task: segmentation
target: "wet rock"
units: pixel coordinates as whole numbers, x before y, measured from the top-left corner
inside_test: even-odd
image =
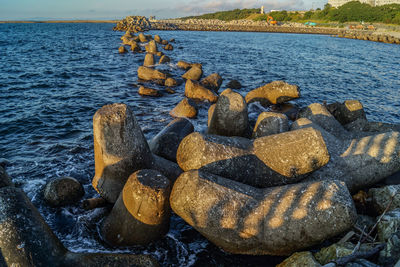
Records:
[[[169,181],[170,181],[172,185],[178,177],[183,173],[183,171],[176,162],[171,161],[157,155],[153,154],[153,161],[151,167],[153,170],[157,170],[158,171],[169,179]]]
[[[219,89],[221,86],[223,80],[221,76],[217,73],[214,73],[204,78],[200,81],[200,84],[208,89],[209,89],[217,93]]]
[[[146,140],[131,109],[126,104],[113,104],[104,106],[96,112],[93,118],[94,150],[95,158],[95,175],[92,182],[93,186],[103,198],[112,203],[116,201],[126,181],[131,174],[137,170],[145,168],[151,164],[152,156]]]
[[[161,43],[162,41],[161,37],[159,35],[155,35],[154,37],[154,41],[158,43]]]
[[[168,63],[171,61],[169,57],[165,55],[162,55],[159,61],[159,64],[163,64]]]
[[[283,114],[271,112],[262,112],[259,116],[253,131],[253,138],[256,138],[271,135],[280,133],[285,132],[289,130],[289,124],[287,116]]]
[[[199,169],[253,186],[260,187],[266,187],[297,182],[303,179],[312,172],[327,164],[329,160],[329,155],[322,137],[318,131],[310,128],[305,130],[295,131],[259,138],[252,141],[246,138],[234,137],[226,137],[201,134],[197,132],[191,134],[184,138],[179,147],[177,154],[177,162],[184,171],[194,170]]]
[[[83,196],[85,192],[84,191],[83,187],[79,181],[71,177],[62,177],[52,180],[46,184],[44,191],[44,199],[49,206],[57,207],[64,206],[74,204],[80,200]]]
[[[379,132],[379,133],[389,131],[395,131],[400,132],[400,124],[393,124],[378,122],[371,122],[364,119],[358,119],[354,121],[345,125],[344,128],[353,133],[355,133],[364,132],[369,134]]]
[[[12,186],[13,185],[11,180],[10,178],[3,167],[1,165],[0,168],[0,188],[8,186]]]
[[[169,42],[175,42],[175,39],[173,38],[171,38]]]
[[[170,88],[166,88],[165,91],[169,94],[175,94],[176,92],[176,91]]]
[[[182,79],[183,78],[187,80],[199,81],[203,74],[203,73],[202,69],[196,66],[194,66],[190,68],[186,73],[182,75]]]
[[[11,165],[10,161],[8,161],[8,160],[4,158],[0,158],[0,167],[3,167],[4,168]]]
[[[289,120],[294,121],[297,119],[298,111],[299,113],[299,108],[295,105],[291,103],[282,103],[284,104],[275,105],[271,106],[271,111],[276,113],[280,113],[285,115],[287,116]]]
[[[246,95],[245,99],[248,104],[254,102],[259,102],[263,105],[278,104],[286,102],[300,97],[300,92],[299,87],[295,85],[291,85],[285,82],[281,81],[275,81],[258,88],[251,91]]]
[[[321,266],[315,259],[311,252],[307,251],[303,252],[297,252],[293,254],[288,258],[284,261],[276,266],[277,267],[296,267],[300,266],[309,267],[319,267]]]
[[[175,79],[171,78],[167,78],[165,82],[165,86],[170,87],[174,87],[178,85],[178,83]]]
[[[164,46],[164,50],[167,50],[172,51],[173,50],[173,46],[171,44],[167,44]]]
[[[213,118],[213,114],[215,110],[216,104],[213,104],[209,107],[208,112],[208,118],[207,127],[210,127],[212,116]]]
[[[122,36],[121,39],[123,44],[126,45],[130,45],[135,44],[135,41],[131,39],[133,38],[131,38],[126,36]]]
[[[227,83],[226,87],[232,89],[237,89],[237,90],[242,88],[242,86],[240,82],[236,80],[231,80],[231,81]]]
[[[177,66],[178,67],[185,70],[189,70],[192,66],[192,64],[184,61],[178,61]]]
[[[218,96],[212,91],[204,87],[198,82],[189,79],[186,81],[185,88],[185,96],[189,98],[196,99],[203,101],[208,100],[206,101],[212,102],[212,103],[217,101],[218,100]]]
[[[149,142],[149,146],[152,152],[157,155],[165,158],[171,161],[176,162],[176,155],[180,142],[188,135],[194,131],[194,127],[192,123],[188,119],[182,118],[177,118],[172,121]]]
[[[162,94],[159,90],[142,86],[140,86],[138,90],[138,93],[143,96],[149,96],[158,97],[162,96]]]
[[[136,172],[130,176],[125,185],[109,216],[103,222],[101,226],[101,232],[102,236],[106,242],[114,246],[144,245],[162,238],[169,231],[170,208],[169,204],[170,186],[169,180],[158,171],[145,169]]]
[[[161,44],[163,45],[167,45],[170,43],[166,40],[162,40]]]
[[[138,36],[140,41],[141,42],[146,43],[144,42],[148,42],[148,40],[146,36],[142,33],[141,32]]]
[[[345,256],[351,255],[355,247],[355,245],[349,242],[345,242],[347,243],[339,244],[339,243],[331,245],[331,246],[323,248],[318,252],[314,254],[315,259],[321,264],[324,265],[330,262]],[[360,246],[360,251],[363,252],[367,251],[371,249],[371,246],[364,244]]]
[[[132,44],[131,45],[131,51],[134,52],[138,52],[138,53],[142,52],[142,50],[138,44],[136,43]]]
[[[354,222],[356,213],[352,199],[345,185],[337,181],[327,181],[312,183],[302,183],[271,188],[259,189],[198,170],[182,173],[175,183],[172,190],[170,200],[173,211],[181,217],[210,241],[227,252],[237,254],[264,255],[289,255],[294,252],[302,250],[351,228]]]
[[[161,57],[165,54],[164,53],[160,51],[155,54],[159,57]]]
[[[147,81],[158,80],[164,80],[168,77],[167,76],[166,74],[154,69],[148,67],[142,66],[141,65],[138,69],[138,75],[139,79]]]
[[[400,209],[400,185],[389,185],[391,186],[387,186],[380,188],[373,188],[368,191],[369,196],[371,197],[371,201],[374,208],[377,214],[381,214],[386,210],[391,202],[391,204],[388,210]]]
[[[125,48],[125,46],[120,46],[118,50],[120,54],[121,53],[126,53],[127,52]]]
[[[158,51],[156,42],[153,40],[151,40],[145,47],[147,52],[149,53],[156,54]]]
[[[153,66],[155,63],[154,55],[150,53],[146,53],[146,56],[145,57],[143,66],[150,67],[148,66]]]
[[[313,128],[318,130],[322,135],[327,146],[331,158],[328,164],[310,175],[309,180],[320,180],[331,179],[344,181],[351,192],[356,192],[363,188],[370,187],[386,177],[400,170],[400,134],[397,132],[389,132],[360,138],[341,140],[330,133],[317,124],[305,118],[300,118],[292,124],[291,129]]]
[[[222,92],[216,103],[215,109],[212,115],[209,126],[208,131],[209,134],[213,134],[225,136],[244,136],[246,131],[248,128],[248,116],[247,105],[243,97],[239,93],[234,92],[230,89],[226,89],[226,90]]]
[[[171,110],[169,114],[173,117],[179,117],[194,118],[196,117],[198,112],[197,109],[196,105],[192,100],[185,98],[180,102],[179,102],[177,106],[176,106]]]
[[[328,105],[327,108],[332,115],[343,125],[350,123],[358,119],[362,119],[366,120],[366,115],[361,102],[357,100],[347,100],[343,103],[338,103],[338,102]]]

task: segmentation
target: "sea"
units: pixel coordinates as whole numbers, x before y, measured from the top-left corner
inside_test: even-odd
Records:
[[[74,252],[101,252],[147,254],[154,256],[163,266],[273,266],[284,259],[280,257],[231,255],[218,249],[176,215],[172,216],[170,232],[162,239],[147,246],[137,246],[117,249],[106,245],[99,236],[98,227],[107,210],[103,208],[90,211],[83,210],[79,204],[57,209],[46,206],[43,200],[43,188],[48,181],[63,176],[70,176],[79,180],[85,187],[85,199],[98,196],[91,186],[94,169],[92,118],[96,111],[104,105],[112,103],[125,103],[131,107],[145,135],[149,140],[172,120],[168,112],[184,97],[184,84],[175,88],[176,94],[164,94],[161,98],[143,97],[137,94],[138,86],[137,69],[143,62],[145,54],[118,54],[122,33],[112,31],[113,24],[91,23],[37,23],[32,24],[0,24],[0,160],[7,163],[6,170],[17,186],[22,188],[66,247]],[[149,31],[151,35],[158,34],[164,39],[175,39],[173,51],[164,51],[171,59],[171,63],[156,68],[170,71],[173,77],[179,78],[184,71],[177,68],[176,63],[180,60],[202,63],[205,75],[217,72],[223,77],[222,91],[231,79],[238,80],[244,87],[237,91],[244,96],[249,91],[272,81],[281,80],[300,86],[301,98],[292,102],[301,107],[316,102],[340,102],[350,99],[356,99],[362,102],[369,120],[400,124],[400,45],[389,44],[339,38],[323,35],[235,32]],[[199,116],[192,120],[196,131],[206,131],[208,102],[199,106]],[[254,103],[249,105],[250,120],[254,122],[259,114],[269,109]]]

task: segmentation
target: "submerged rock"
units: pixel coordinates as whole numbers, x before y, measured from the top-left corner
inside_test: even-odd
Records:
[[[130,176],[125,185],[109,216],[103,222],[101,226],[101,233],[106,242],[114,246],[144,245],[162,238],[169,230],[170,209],[169,202],[169,198],[171,189],[169,180],[159,172],[154,170],[140,170]]]
[[[167,50],[172,51],[173,50],[173,46],[171,44],[167,44],[164,46],[164,50]]]
[[[268,112],[262,112],[259,116],[253,131],[253,138],[256,138],[270,135],[277,134],[288,131],[289,129],[289,123],[288,119],[286,115],[280,113]]]
[[[295,131],[259,138],[252,141],[246,138],[234,137],[226,137],[201,134],[197,132],[191,134],[184,138],[179,147],[177,153],[177,162],[184,171],[194,170],[199,169],[257,187],[266,187],[297,182],[303,179],[312,172],[327,164],[330,158],[326,146],[320,133],[313,129],[303,129],[305,130]]]
[[[281,81],[275,81],[258,88],[251,91],[246,95],[245,99],[248,104],[257,101],[264,105],[278,104],[286,102],[300,97],[300,92],[299,87],[295,85],[291,85],[285,82]]]
[[[0,188],[8,186],[12,186],[13,184],[10,177],[8,175],[4,168],[1,165],[0,168]]]
[[[242,86],[240,82],[236,80],[231,80],[231,81],[227,83],[226,87],[232,89],[237,89],[237,90],[242,88]]]
[[[44,191],[44,199],[49,206],[58,207],[73,204],[79,201],[83,196],[85,192],[83,187],[79,181],[71,177],[62,177],[52,180],[46,184]]]
[[[264,255],[289,255],[293,252],[307,248],[351,228],[356,218],[356,211],[350,195],[345,185],[337,181],[326,181],[311,183],[303,183],[263,189],[259,189],[198,170],[183,173],[178,179],[173,187],[170,199],[173,211],[181,217],[210,241],[227,252],[237,254]]]
[[[190,79],[186,81],[185,88],[185,96],[189,98],[195,99],[202,100],[202,101],[207,100],[210,102],[215,102],[218,100],[218,96],[212,91],[202,86],[199,82],[195,81],[191,81]]]
[[[198,113],[196,104],[191,100],[185,98],[180,102],[179,102],[177,106],[176,106],[171,110],[169,114],[173,117],[179,117],[194,118],[197,116],[197,112]]]
[[[121,53],[126,53],[127,52],[125,48],[125,46],[120,46],[118,50],[120,54]]]
[[[170,87],[174,87],[178,85],[178,83],[175,79],[171,78],[167,78],[165,81],[165,86]]]
[[[112,104],[104,106],[96,112],[93,118],[94,150],[95,160],[95,175],[92,182],[93,186],[103,198],[112,203],[116,201],[127,179],[134,171],[145,168],[151,165],[152,156],[146,140],[131,109],[126,104]]]

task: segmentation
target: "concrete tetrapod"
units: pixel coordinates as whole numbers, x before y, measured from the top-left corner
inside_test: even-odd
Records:
[[[126,104],[112,104],[104,106],[96,112],[93,118],[94,147],[95,161],[95,175],[92,182],[93,186],[103,198],[112,203],[116,201],[127,179],[134,171],[151,166],[152,162],[152,156],[146,140],[131,109]]]
[[[331,179],[344,181],[351,192],[370,186],[390,175],[400,171],[400,132],[392,132],[380,133],[364,137],[351,139],[340,139],[324,129],[319,125],[305,118],[301,118],[293,123],[291,129],[295,130],[308,128],[317,129],[322,134],[328,149],[331,159],[327,165],[311,174],[307,179],[312,180],[322,180]]]
[[[199,169],[257,187],[266,187],[297,182],[303,179],[312,172],[327,164],[330,158],[324,141],[319,131],[310,128],[297,131],[294,131],[258,138],[253,141],[244,138],[236,137],[225,137],[213,135],[207,135],[196,132],[185,137],[179,146],[177,153],[177,162],[184,171],[194,170]]]
[[[150,256],[146,255],[105,254],[99,253],[95,254],[75,253],[69,252],[51,230],[41,216],[39,212],[34,206],[22,190],[14,187],[5,187],[0,189],[0,245],[1,251],[0,256],[0,266],[52,266],[56,267],[61,266],[91,267],[100,266],[158,266],[156,260]]]
[[[170,199],[172,210],[213,243],[228,252],[238,254],[263,255],[289,255],[296,251],[304,249],[343,232],[352,227],[356,218],[356,212],[353,201],[345,185],[338,181],[326,181],[303,183],[263,189],[259,189],[211,174],[197,170],[193,170],[182,174],[174,184]]]
[[[169,180],[158,171],[145,169],[138,171],[131,175],[125,185],[109,216],[103,222],[101,226],[101,233],[106,242],[112,245],[119,246],[140,245],[144,245],[161,238],[168,232],[169,228],[170,212],[169,199],[171,188]]]
[[[289,84],[283,81],[274,81],[270,83],[258,88],[251,91],[247,93],[245,99],[248,104],[254,102],[259,102],[263,105],[280,104],[300,97],[300,91],[298,86]]]

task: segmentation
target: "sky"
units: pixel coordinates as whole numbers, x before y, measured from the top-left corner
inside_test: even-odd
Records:
[[[263,5],[266,11],[273,10],[307,10],[313,8],[323,7],[327,0],[231,0],[216,0],[212,1],[208,0],[171,0],[167,1],[157,0],[59,0],[0,0],[0,20],[59,19],[121,19],[129,15],[140,15],[149,16],[153,15],[157,18],[174,18],[207,13],[238,8],[258,8]]]

